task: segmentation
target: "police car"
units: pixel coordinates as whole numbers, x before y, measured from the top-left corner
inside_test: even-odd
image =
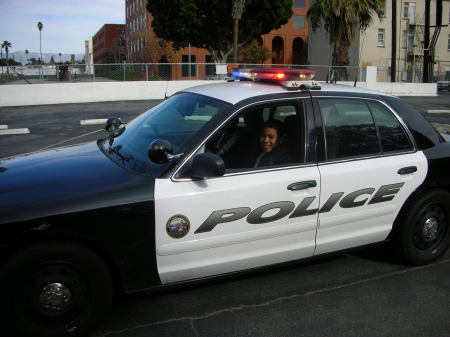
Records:
[[[422,264],[434,261],[449,248],[450,188],[450,144],[420,114],[399,98],[350,87],[312,82],[313,73],[305,70],[240,69],[233,71],[237,81],[193,87],[177,93],[126,125],[116,118],[109,119],[106,126],[108,137],[95,142],[22,155],[0,160],[0,235],[1,263],[0,278],[1,318],[14,334],[29,336],[83,336],[107,310],[115,292],[131,294],[171,285],[287,262],[383,241],[390,239],[407,263]]]

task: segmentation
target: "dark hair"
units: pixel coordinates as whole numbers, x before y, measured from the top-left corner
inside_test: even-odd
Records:
[[[277,130],[278,136],[282,138],[285,138],[286,136],[286,128],[283,122],[280,121],[275,119],[271,119],[263,123],[261,130],[265,128],[271,128]]]

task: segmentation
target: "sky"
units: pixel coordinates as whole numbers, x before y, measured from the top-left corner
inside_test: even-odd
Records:
[[[28,50],[32,52],[39,52],[39,31],[36,24],[40,21],[44,24],[42,32],[42,53],[49,53],[75,54],[84,53],[84,41],[93,36],[106,23],[116,24],[125,23],[125,0],[0,0],[0,41],[8,40],[12,45],[11,52]]]

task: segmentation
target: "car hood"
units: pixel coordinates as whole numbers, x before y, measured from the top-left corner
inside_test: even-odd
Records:
[[[96,142],[83,144],[17,156],[0,160],[0,223],[28,220],[52,215],[83,211],[97,208],[128,204],[145,201],[153,200],[154,177],[145,176],[135,173],[116,164],[99,149]]]

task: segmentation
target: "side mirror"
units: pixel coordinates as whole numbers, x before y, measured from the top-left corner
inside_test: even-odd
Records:
[[[109,133],[112,138],[118,137],[120,135],[125,131],[125,127],[121,126],[127,123],[123,123],[121,119],[114,117],[110,117],[112,118],[108,118],[105,124],[105,130]]]
[[[194,179],[199,179],[219,177],[225,175],[225,165],[223,160],[220,156],[210,153],[202,153],[197,155],[193,158],[191,170],[191,177]]]
[[[147,153],[150,160],[158,164],[162,164],[168,162],[169,160],[169,156],[171,156],[173,152],[173,148],[170,142],[166,140],[160,139],[153,141],[150,145]]]

